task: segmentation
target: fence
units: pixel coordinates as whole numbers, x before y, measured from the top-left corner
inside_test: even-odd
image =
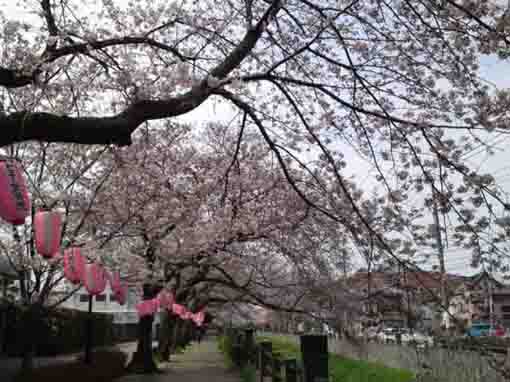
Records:
[[[488,362],[489,355],[483,355],[478,351],[473,351],[458,347],[437,347],[419,348],[411,346],[405,346],[394,344],[385,344],[373,342],[366,343],[362,342],[356,343],[330,337],[328,341],[329,352],[349,358],[378,363],[389,367],[410,370],[417,374],[426,375],[425,381],[458,382],[480,382],[484,381],[497,382],[508,381],[496,371]],[[266,336],[276,335],[294,343],[299,344],[299,336],[288,334],[280,334],[264,332],[260,334]],[[499,360],[503,361],[504,355]]]
[[[249,329],[243,331],[231,329],[227,333],[228,340],[231,344],[232,349],[230,355],[234,365],[241,369],[252,366],[258,371],[258,375],[260,382],[264,382],[267,377],[271,378],[271,382],[328,382],[329,378],[327,340],[327,336],[314,336],[316,335],[302,336],[300,339],[302,359],[281,359],[279,355],[273,352],[272,343],[268,341],[263,341],[259,343],[255,343],[253,330]]]

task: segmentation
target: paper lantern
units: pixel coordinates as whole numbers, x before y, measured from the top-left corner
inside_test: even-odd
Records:
[[[81,251],[79,247],[72,247],[64,250],[64,275],[67,280],[74,284],[77,284],[84,279],[85,269],[85,260],[81,255]]]
[[[191,319],[197,326],[201,327],[205,318],[205,314],[203,310],[191,315]]]
[[[137,304],[136,305],[136,309],[139,316],[140,317],[148,316],[151,315],[150,308],[151,310],[151,308],[150,304],[147,304],[147,301],[143,301]]]
[[[174,297],[172,293],[167,290],[163,289],[158,295],[159,303],[161,308],[169,310],[172,310],[172,306],[174,302]]]
[[[113,297],[120,305],[124,305],[126,301],[127,295],[127,285],[121,283],[119,287],[116,292],[115,291]]]
[[[18,162],[12,159],[0,159],[0,216],[6,221],[14,225],[19,225],[24,224],[26,217],[30,215],[31,210],[29,197],[26,184],[22,172],[21,168]]]
[[[111,273],[110,278],[109,276],[110,287],[113,293],[116,294],[117,292],[121,287],[122,283],[121,284],[120,273],[117,271],[115,271]]]
[[[156,313],[159,307],[159,302],[157,298],[153,298],[155,299],[148,300],[144,300],[137,304],[136,307],[139,316],[141,317],[148,316],[152,315]]]
[[[186,310],[185,307],[179,304],[173,303],[172,306],[172,312],[176,315],[180,317],[183,315]]]
[[[195,314],[195,318],[194,322],[195,322],[197,326],[202,326],[203,322],[204,322],[205,316],[204,310],[202,310]]]
[[[38,211],[35,215],[34,220],[35,244],[37,251],[40,255],[46,258],[54,257],[58,252],[60,246],[61,236],[61,216],[58,212],[44,211]]]
[[[85,287],[89,294],[94,295],[99,295],[105,290],[107,283],[106,273],[103,267],[97,263],[92,263],[94,264],[89,265],[86,269],[84,280]]]

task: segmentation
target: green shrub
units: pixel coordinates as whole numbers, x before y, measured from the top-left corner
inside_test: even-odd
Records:
[[[33,337],[28,339],[36,344],[36,356],[53,356],[59,354],[76,352],[81,350],[84,345],[86,323],[88,319],[88,312],[62,309],[46,311],[42,311],[31,325],[31,331],[27,331],[26,310],[22,310],[17,306],[11,305],[0,314],[6,314],[7,330],[6,329],[5,347],[9,356],[20,356],[23,351],[23,344],[27,334]],[[113,328],[113,315],[92,313],[93,325],[93,346],[106,346],[114,343]]]

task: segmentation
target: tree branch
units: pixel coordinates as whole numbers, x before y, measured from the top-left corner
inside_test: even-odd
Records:
[[[29,75],[24,74],[17,70],[0,67],[0,86],[7,88],[14,88],[23,87],[35,83],[36,77],[36,72]]]
[[[50,0],[42,0],[41,5],[43,9],[44,15],[48,29],[50,35],[53,36],[57,36],[58,34],[58,29],[53,15],[51,11],[51,7]]]
[[[164,100],[139,100],[118,115],[107,117],[72,117],[43,113],[18,112],[7,115],[0,114],[0,126],[2,133],[0,140],[0,147],[14,143],[30,140],[53,142],[88,144],[114,144],[123,146],[131,144],[131,134],[145,121],[168,118],[184,114],[194,109],[204,102],[212,93],[213,89],[207,85],[207,79],[203,79],[201,83],[182,95]],[[226,78],[248,56],[261,36],[268,21],[280,8],[280,0],[273,0],[261,19],[253,29],[247,31],[244,37],[226,58],[211,71],[211,76],[218,78]],[[14,70],[0,69],[0,86],[18,87],[34,82],[34,76],[19,77]],[[50,53],[50,57],[84,51],[91,46],[99,49],[108,43],[114,44],[112,39],[101,42],[96,42],[65,47]],[[144,37],[138,40],[134,38],[124,39],[125,43],[133,43],[140,40],[146,43],[151,40]]]

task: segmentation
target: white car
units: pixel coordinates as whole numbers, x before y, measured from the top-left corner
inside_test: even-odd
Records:
[[[409,331],[405,331],[402,335],[402,343],[407,344],[415,344],[419,347],[429,346],[433,346],[434,342],[432,337],[419,332],[415,332],[411,333]]]
[[[379,334],[379,341],[383,342],[384,343],[396,343],[397,341],[397,333],[399,329],[395,328],[384,328]]]

